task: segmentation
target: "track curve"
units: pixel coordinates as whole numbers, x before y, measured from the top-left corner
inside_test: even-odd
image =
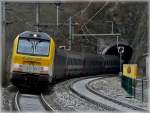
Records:
[[[103,107],[107,110],[112,111],[133,111],[135,110],[128,107],[126,107],[122,105],[117,104],[111,101],[100,96],[95,94],[87,89],[87,86],[88,82],[89,82],[95,79],[98,79],[97,77],[95,78],[89,78],[81,80],[79,80],[75,82],[70,86],[71,90],[77,94],[81,97],[87,99],[87,100],[98,104]],[[99,79],[102,79],[105,77],[99,77]]]
[[[132,110],[146,111],[146,110],[133,105],[125,103],[116,99],[111,98],[105,95],[103,95],[97,92],[89,86],[90,83],[98,79],[93,79],[95,80],[92,80],[86,84],[86,88],[91,92],[106,99],[113,102],[126,107],[129,108],[134,109]]]

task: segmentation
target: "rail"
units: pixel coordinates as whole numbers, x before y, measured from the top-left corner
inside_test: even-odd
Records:
[[[23,94],[18,91],[15,96],[15,110],[19,112],[24,111],[49,111],[53,112],[56,110],[48,104],[44,98],[43,94],[41,92],[41,95],[24,94]]]

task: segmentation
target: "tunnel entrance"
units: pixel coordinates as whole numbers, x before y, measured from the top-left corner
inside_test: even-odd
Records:
[[[132,52],[133,52],[131,47],[128,45],[122,44],[118,44],[118,46],[123,46],[124,48],[124,53],[122,54],[122,58],[124,62],[124,63],[128,63],[131,58],[132,54]],[[114,46],[109,46],[109,47],[104,49],[102,54],[105,55],[114,55],[119,56],[118,49],[117,50],[117,45],[112,45]]]

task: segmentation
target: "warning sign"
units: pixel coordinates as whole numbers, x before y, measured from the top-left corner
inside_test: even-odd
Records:
[[[132,73],[131,72],[131,67],[129,65],[127,69],[128,74]]]
[[[127,76],[127,77],[135,79],[136,77],[137,79],[139,75],[138,72],[138,68],[137,64],[123,64],[123,76]]]

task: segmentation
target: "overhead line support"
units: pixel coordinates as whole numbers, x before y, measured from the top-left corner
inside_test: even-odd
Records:
[[[116,34],[72,34],[72,36],[80,37],[85,36],[120,36],[122,34],[118,33],[114,33]]]

